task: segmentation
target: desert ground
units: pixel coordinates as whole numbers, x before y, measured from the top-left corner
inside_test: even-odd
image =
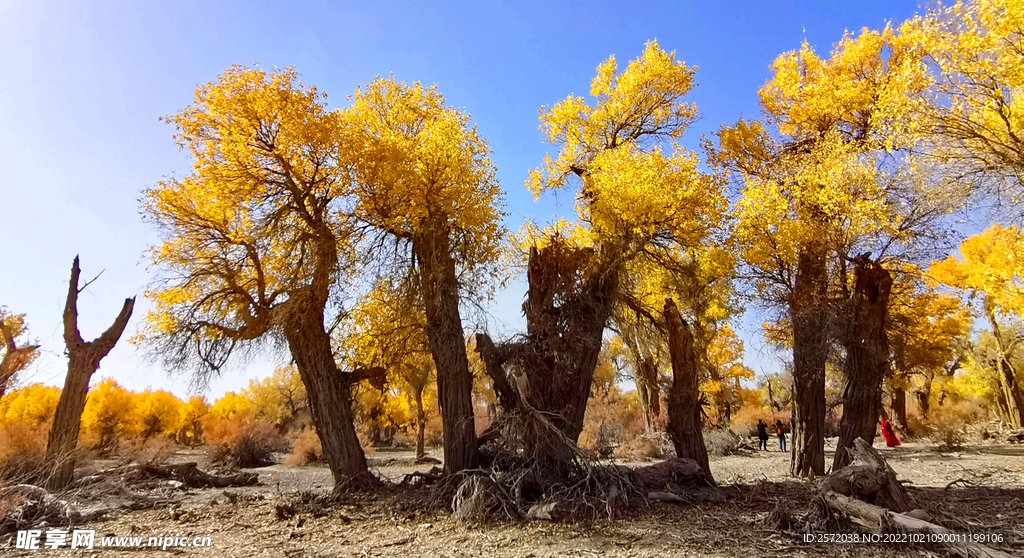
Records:
[[[653,503],[647,508],[626,511],[617,518],[578,523],[523,521],[460,525],[446,511],[425,507],[422,495],[396,489],[375,495],[344,496],[329,506],[283,506],[328,495],[332,484],[328,470],[321,466],[288,467],[280,464],[247,471],[259,473],[259,485],[241,488],[186,490],[169,486],[161,491],[161,503],[147,510],[117,512],[84,526],[98,532],[95,550],[14,550],[13,540],[0,540],[8,556],[63,555],[163,555],[235,557],[300,557],[427,556],[515,557],[598,556],[646,557],[679,556],[942,556],[946,552],[936,547],[883,544],[804,543],[802,533],[773,526],[770,516],[778,509],[797,515],[813,507],[815,495],[813,484],[788,477],[789,454],[775,451],[712,458],[711,467],[720,488],[697,491],[686,504]],[[998,549],[1024,557],[1024,445],[971,445],[955,451],[941,451],[917,442],[890,449],[875,443],[901,480],[909,481],[910,494],[934,520],[956,531],[998,532],[1007,536]],[[211,548],[188,548],[115,550],[98,545],[100,536],[157,536],[162,535],[211,536]],[[409,450],[378,450],[368,458],[377,474],[396,483],[411,472],[428,470],[432,465],[416,465]],[[173,461],[202,459],[201,451],[175,454]]]

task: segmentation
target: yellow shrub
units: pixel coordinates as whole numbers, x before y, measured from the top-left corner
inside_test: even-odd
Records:
[[[29,423],[40,424],[48,423],[52,421],[59,399],[61,390],[56,387],[35,383],[7,393],[0,401],[0,423],[7,422],[25,421]]]

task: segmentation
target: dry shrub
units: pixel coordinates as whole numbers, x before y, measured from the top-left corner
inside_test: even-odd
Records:
[[[284,463],[289,466],[301,466],[305,464],[322,460],[323,456],[323,451],[322,444],[317,434],[314,429],[310,428],[304,430],[295,437],[291,445],[292,449],[290,454],[286,457]]]
[[[233,418],[210,421],[207,439],[215,443],[208,452],[207,457],[211,464],[243,468],[267,466],[274,463],[273,452],[288,451],[288,440],[282,436],[272,424],[262,420],[252,422],[246,421],[244,413],[237,413]]]
[[[748,403],[743,405],[732,417],[730,426],[733,431],[742,437],[751,437],[756,436],[756,427],[758,420],[763,420],[767,422],[771,416],[771,412],[765,407],[761,405],[752,405]]]
[[[163,436],[158,436],[147,439],[139,438],[134,438],[129,440],[124,444],[121,454],[123,458],[131,462],[150,464],[155,464],[167,461],[173,454],[176,448],[173,441]]]
[[[932,410],[925,425],[928,433],[928,438],[942,449],[954,449],[962,447],[968,438],[968,426],[981,421],[983,416],[983,410],[975,403],[968,400],[955,403],[947,403]]]
[[[623,394],[615,385],[605,392],[595,391],[588,402],[582,431],[578,440],[579,447],[592,451],[603,457],[611,456],[619,446],[627,443],[641,449],[645,444],[634,440],[642,436],[645,428],[637,394],[633,391]]]
[[[657,433],[653,435],[640,435],[627,439],[615,449],[614,454],[617,458],[634,461],[643,461],[663,458],[672,455],[674,450],[666,433]]]
[[[432,416],[427,419],[424,431],[425,445],[436,448],[441,446],[443,442],[443,424],[440,416]]]
[[[27,421],[18,420],[0,424],[0,481],[13,484],[20,483],[36,483],[46,479],[41,478],[44,473],[44,460],[48,434],[48,424],[33,424]]]

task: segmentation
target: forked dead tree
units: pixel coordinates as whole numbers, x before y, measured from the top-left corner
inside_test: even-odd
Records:
[[[80,268],[79,259],[77,255],[73,262],[63,319],[64,325],[64,338],[69,361],[67,374],[56,411],[47,446],[46,459],[52,471],[47,481],[47,488],[52,491],[64,489],[72,480],[75,465],[74,454],[78,442],[80,425],[91,377],[98,368],[101,360],[111,351],[123,333],[133,311],[135,298],[131,297],[126,299],[120,312],[110,327],[94,340],[86,342],[82,337],[78,325],[78,295],[89,283],[79,288]]]

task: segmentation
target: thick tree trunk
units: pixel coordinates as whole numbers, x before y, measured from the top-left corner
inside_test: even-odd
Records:
[[[595,255],[594,249],[578,249],[565,242],[553,242],[542,249],[531,248],[527,274],[529,290],[523,307],[527,322],[527,335],[523,342],[494,345],[485,334],[478,335],[478,348],[503,409],[507,412],[516,409],[518,398],[504,368],[513,365],[524,371],[530,390],[529,404],[574,443],[583,429],[583,420],[602,343],[603,332],[609,319],[618,285],[619,264],[613,263],[582,277],[579,269],[587,269]],[[546,426],[528,420],[528,429],[523,440],[526,456],[535,459],[552,479],[568,473],[574,456],[562,437],[552,435]],[[611,255],[605,254],[609,261],[618,261]]]
[[[531,249],[527,274],[529,289],[524,309],[527,321],[527,343],[524,366],[530,385],[544,388],[532,389],[530,403],[545,415],[570,440],[575,442],[582,431],[584,416],[603,339],[603,333],[610,316],[618,283],[618,266],[611,267],[577,282],[578,270],[587,267],[573,260],[594,257],[591,252],[553,243],[541,250]],[[557,476],[557,471],[571,461],[571,456],[563,441],[539,429],[526,435],[526,454],[542,463]]]
[[[843,413],[840,425],[840,435],[833,464],[833,471],[837,471],[850,462],[849,449],[857,438],[862,438],[870,444],[873,440],[881,406],[882,383],[887,369],[889,353],[885,325],[892,280],[891,275],[879,263],[869,261],[866,254],[855,259],[855,280],[844,339],[846,354],[843,371],[845,380],[843,399]]]
[[[421,283],[426,321],[426,334],[437,372],[438,394],[443,423],[444,471],[450,473],[476,467],[478,461],[477,444],[472,398],[472,376],[469,369],[465,338],[459,311],[459,295],[455,264],[449,251],[447,235],[435,234],[416,239],[414,246],[421,270]]]
[[[827,353],[827,341],[828,311],[826,300],[827,274],[823,255],[801,250],[799,255],[794,292],[790,301],[790,311],[793,328],[793,416],[791,450],[791,474],[800,477],[824,475],[825,467],[824,443],[825,425],[825,368]]]
[[[92,342],[84,341],[78,328],[78,312],[77,303],[80,273],[79,259],[77,255],[73,262],[63,318],[64,338],[69,358],[68,370],[49,435],[46,454],[46,463],[51,472],[47,482],[48,491],[57,491],[65,489],[73,478],[76,448],[78,443],[82,413],[85,407],[90,379],[102,360],[116,344],[127,325],[134,307],[134,298],[126,299],[120,312],[111,326]]]
[[[337,487],[352,481],[360,482],[369,478],[366,460],[354,427],[351,403],[351,379],[338,369],[331,347],[330,338],[324,324],[324,305],[302,299],[304,294],[296,293],[290,301],[291,305],[281,324],[293,358],[307,393],[312,420],[323,448],[323,454],[328,464]]]
[[[682,318],[676,305],[671,299],[667,299],[664,306],[664,316],[667,329],[673,373],[673,381],[668,400],[668,432],[674,444],[677,457],[692,459],[705,469],[710,480],[711,476],[707,451],[703,441],[699,392],[698,358],[693,346],[693,337],[687,324]]]

